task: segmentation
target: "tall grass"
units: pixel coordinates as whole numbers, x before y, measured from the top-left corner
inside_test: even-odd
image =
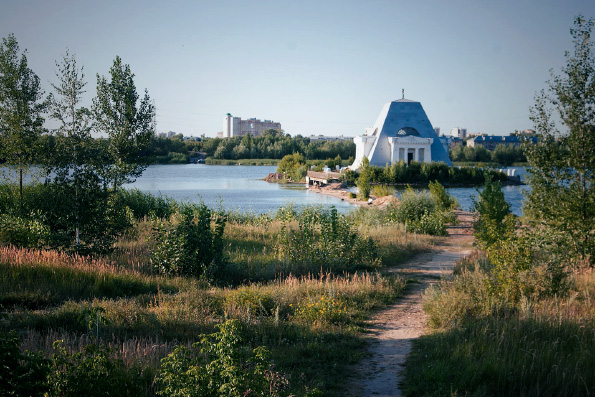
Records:
[[[0,333],[15,329],[23,338],[23,349],[42,351],[47,357],[54,353],[53,342],[60,339],[71,353],[83,352],[86,345],[96,342],[109,348],[112,359],[122,359],[129,367],[140,366],[149,378],[155,374],[162,358],[179,345],[190,346],[200,334],[214,332],[215,325],[232,318],[241,320],[243,338],[249,346],[267,345],[277,369],[291,376],[292,391],[299,395],[307,394],[309,390],[318,389],[326,395],[344,395],[344,379],[349,376],[349,367],[361,357],[364,344],[359,333],[364,321],[371,311],[393,301],[403,290],[405,282],[402,278],[371,273],[342,274],[320,273],[280,278],[267,282],[246,284],[236,287],[211,287],[206,284],[178,278],[146,275],[135,269],[123,267],[108,260],[66,255],[51,251],[37,251],[3,247],[0,251],[0,260],[4,262],[2,292],[9,291],[35,292],[49,297],[45,304],[34,307],[23,304],[4,305]],[[94,309],[101,309],[102,321],[98,329],[89,330],[87,324]],[[267,238],[266,229],[238,229],[251,239]],[[116,290],[106,289],[104,285],[118,285]],[[148,382],[149,395],[155,391]]]
[[[590,395],[595,388],[595,312],[592,299],[595,288],[595,274],[591,271],[572,274],[569,280],[569,290],[563,294],[547,295],[547,288],[539,288],[548,279],[547,268],[538,266],[522,277],[530,284],[534,293],[514,302],[500,299],[490,289],[490,264],[485,257],[477,255],[460,268],[452,280],[444,280],[438,287],[428,290],[424,297],[424,310],[429,314],[429,324],[435,331],[415,341],[406,369],[405,389],[406,395],[538,395],[542,396],[575,395]]]
[[[215,326],[229,319],[240,319],[243,339],[248,347],[264,345],[271,351],[273,361],[279,371],[289,374],[293,394],[304,395],[316,389],[327,395],[343,395],[350,365],[358,361],[363,353],[362,327],[371,312],[395,300],[403,290],[406,281],[399,276],[385,276],[375,272],[345,272],[329,263],[329,271],[321,272],[321,266],[293,267],[281,257],[279,247],[283,230],[314,217],[327,217],[314,208],[299,214],[289,207],[273,216],[229,214],[223,238],[224,261],[220,280],[212,285],[193,279],[154,274],[150,259],[154,246],[154,222],[147,217],[136,219],[133,228],[120,237],[113,251],[106,257],[89,257],[65,254],[56,251],[19,249],[11,246],[0,247],[0,333],[15,329],[23,338],[23,349],[42,351],[48,357],[54,353],[53,342],[59,339],[70,353],[84,352],[86,344],[95,343],[109,347],[111,359],[121,360],[131,368],[141,367],[148,396],[157,391],[150,380],[158,370],[161,359],[179,345],[190,346],[202,334],[215,331]],[[353,218],[328,217],[315,233],[337,232],[339,221],[352,236],[368,236],[377,248],[377,254],[384,266],[393,266],[412,254],[430,248],[434,238],[407,233],[398,225],[385,223],[379,217],[377,222],[357,222]],[[143,195],[134,193],[125,200],[136,201],[139,213],[150,212],[153,205],[165,208],[165,202],[145,203]]]

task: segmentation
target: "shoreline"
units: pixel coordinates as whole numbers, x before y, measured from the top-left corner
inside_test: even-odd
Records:
[[[355,205],[366,207],[384,208],[392,203],[398,202],[398,198],[394,196],[377,197],[373,195],[369,196],[374,200],[370,203],[369,201],[362,201],[357,198],[350,198],[349,195],[350,191],[349,191],[339,183],[333,184],[332,183],[323,187],[311,186],[307,188],[308,191],[325,195],[341,199],[341,200],[349,203]]]

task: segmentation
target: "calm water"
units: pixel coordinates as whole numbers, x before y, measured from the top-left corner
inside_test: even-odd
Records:
[[[308,191],[304,185],[285,185],[267,182],[260,180],[276,170],[276,166],[226,166],[195,164],[186,164],[182,165],[154,165],[147,168],[141,177],[132,184],[124,186],[128,188],[135,188],[155,194],[160,194],[171,197],[175,200],[197,202],[201,200],[210,207],[216,207],[221,203],[222,207],[227,210],[244,212],[267,213],[275,211],[280,207],[292,204],[297,208],[309,205],[335,206],[340,212],[348,212],[353,206],[339,199]]]
[[[155,165],[148,167],[140,178],[132,184],[126,185],[127,188],[135,188],[155,194],[162,194],[178,200],[197,202],[201,200],[211,207],[221,204],[224,209],[245,212],[268,213],[291,203],[298,209],[306,205],[321,205],[327,208],[334,205],[340,212],[347,212],[356,207],[339,199],[308,191],[305,186],[287,185],[266,182],[262,180],[267,174],[276,171],[276,166],[224,166],[193,164],[183,165]],[[523,193],[529,186],[507,186],[502,188],[506,199],[511,205],[512,212],[521,216]],[[477,197],[476,188],[448,188],[448,192],[457,198],[463,209],[468,210],[472,207],[471,197]]]

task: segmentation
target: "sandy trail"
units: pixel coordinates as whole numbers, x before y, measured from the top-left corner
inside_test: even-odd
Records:
[[[349,388],[351,396],[401,396],[399,385],[401,377],[400,373],[411,347],[412,340],[422,335],[425,329],[426,316],[422,309],[421,298],[423,291],[429,286],[439,280],[442,275],[451,272],[454,265],[459,259],[471,253],[473,240],[471,227],[472,219],[471,214],[461,211],[457,213],[461,224],[449,229],[449,236],[442,244],[437,246],[430,252],[419,255],[402,265],[389,271],[398,273],[412,280],[404,296],[393,305],[378,313],[369,321],[369,337],[368,356],[360,362],[356,369],[357,374],[353,385]]]

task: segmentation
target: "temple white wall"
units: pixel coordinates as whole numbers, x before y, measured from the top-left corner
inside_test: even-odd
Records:
[[[434,139],[430,138],[421,138],[412,136],[402,137],[403,138],[395,137],[390,137],[389,142],[391,149],[391,163],[402,161],[408,163],[411,161],[424,162],[428,163],[432,161],[431,152],[431,145]],[[412,157],[408,155],[412,153]]]

